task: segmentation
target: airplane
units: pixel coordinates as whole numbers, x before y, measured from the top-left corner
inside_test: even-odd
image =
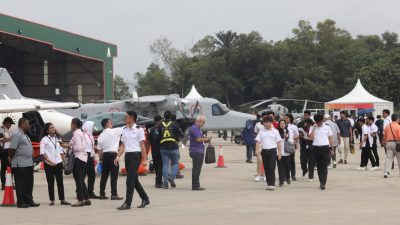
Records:
[[[70,131],[70,124],[72,117],[55,111],[54,109],[75,108],[81,107],[79,103],[70,102],[66,103],[55,102],[24,97],[19,91],[8,72],[5,68],[0,68],[0,120],[2,121],[7,117],[11,117],[16,124],[21,117],[28,118],[31,126],[28,135],[31,138],[32,142],[38,142],[44,123],[51,122],[56,126],[58,132],[62,135]],[[16,129],[16,125],[11,128]]]
[[[162,115],[165,111],[169,111],[174,112],[178,111],[181,106],[185,101],[180,98],[179,95],[174,94],[168,95],[158,95],[138,97],[136,91],[133,94],[134,97],[131,99],[102,103],[90,103],[84,104],[78,109],[69,109],[57,110],[60,112],[64,113],[73,117],[79,118],[82,120],[86,120],[90,117],[101,114],[109,112],[125,112],[131,110],[136,112],[143,117],[152,118],[157,114]]]
[[[183,109],[180,109],[177,113],[177,118],[184,117],[188,115],[192,118],[196,118],[197,116],[202,115],[206,117],[206,122],[202,130],[205,131],[230,130],[242,130],[247,120],[255,120],[256,116],[255,115],[243,113],[231,110],[219,101],[215,99],[211,98],[205,98],[201,96],[193,85],[191,90],[187,96],[184,99],[186,103],[183,105]]]

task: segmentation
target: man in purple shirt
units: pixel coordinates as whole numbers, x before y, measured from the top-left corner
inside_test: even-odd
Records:
[[[193,162],[192,175],[192,190],[204,190],[206,189],[200,186],[199,178],[204,158],[204,153],[205,149],[204,142],[209,142],[211,139],[211,137],[204,137],[200,130],[202,126],[204,126],[205,121],[205,117],[203,116],[199,116],[196,120],[195,124],[191,126],[189,133],[190,139],[190,144],[189,148],[190,156],[191,157]]]

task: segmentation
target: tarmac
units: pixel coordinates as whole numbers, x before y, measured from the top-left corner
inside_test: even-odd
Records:
[[[383,179],[384,149],[379,149],[381,160],[381,169],[374,171],[359,171],[354,169],[359,165],[360,152],[350,156],[348,165],[339,164],[337,168],[329,170],[327,188],[324,192],[319,189],[318,177],[316,171],[314,181],[310,182],[302,177],[299,160],[299,153],[296,152],[297,180],[283,187],[277,187],[275,191],[267,191],[265,182],[254,182],[256,164],[245,163],[245,147],[215,138],[212,144],[222,144],[226,168],[215,168],[216,164],[204,165],[201,176],[201,185],[206,187],[206,191],[191,191],[191,170],[192,164],[187,149],[181,149],[181,162],[185,163],[186,167],[182,172],[185,177],[176,181],[178,188],[165,190],[153,188],[155,175],[151,173],[139,178],[150,198],[151,204],[144,209],[134,207],[140,203],[140,198],[135,192],[131,210],[121,211],[116,210],[124,201],[98,200],[92,200],[92,206],[74,208],[67,206],[61,206],[57,200],[55,206],[49,206],[47,187],[44,171],[35,172],[34,200],[42,205],[38,208],[20,209],[16,208],[0,207],[0,224],[5,225],[19,224],[24,225],[49,224],[55,225],[84,224],[111,224],[115,225],[126,224],[140,224],[191,225],[204,224],[213,225],[236,224],[268,224],[277,225],[284,224],[309,225],[320,224],[379,225],[400,224],[400,208],[399,204],[400,190],[400,180],[398,167],[396,162],[395,168],[388,179]],[[75,193],[75,185],[72,176],[64,176],[66,200],[72,203],[76,202]],[[118,195],[125,197],[125,185],[126,177],[120,176],[118,182]],[[100,177],[96,176],[95,191],[98,195]],[[110,197],[110,187],[108,182],[106,192]],[[3,199],[3,191],[0,191],[0,199]],[[218,146],[215,151],[218,155]]]

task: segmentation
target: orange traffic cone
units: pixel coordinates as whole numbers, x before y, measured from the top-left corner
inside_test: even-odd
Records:
[[[127,174],[126,168],[125,167],[121,169],[120,173],[122,176],[126,176]]]
[[[216,168],[225,168],[226,166],[224,164],[224,160],[223,156],[222,145],[220,145],[219,148],[219,154],[218,163]]]
[[[180,162],[179,163],[179,170],[182,170],[186,168],[184,167],[186,167],[184,163]]]
[[[3,201],[2,204],[2,206],[9,206],[7,207],[15,206],[15,202],[13,189],[11,172],[11,168],[7,166],[6,182]]]

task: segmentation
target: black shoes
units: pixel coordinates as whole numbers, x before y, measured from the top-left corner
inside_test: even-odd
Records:
[[[88,196],[90,197],[88,198],[93,199],[100,199],[100,197],[94,194],[92,194]]]
[[[252,163],[254,162],[250,160],[246,160],[246,163]]]
[[[98,199],[101,200],[105,200],[110,199],[108,197],[104,195],[100,195]]]
[[[184,177],[185,176],[179,173],[176,175],[176,179],[183,179]]]
[[[113,196],[111,196],[111,200],[123,200],[124,198],[117,195]],[[108,198],[107,197],[107,199],[108,199]]]
[[[155,184],[155,188],[163,188],[163,184]]]
[[[64,200],[61,200],[61,205],[71,205],[71,203]]]
[[[197,188],[192,188],[193,191],[202,191],[206,189],[203,187],[199,187]]]
[[[131,206],[126,203],[123,203],[120,207],[116,208],[119,210],[127,210],[131,208]]]
[[[145,208],[147,204],[148,206],[150,203],[151,202],[147,199],[148,200],[142,200],[141,204],[136,208]]]
[[[292,181],[297,181],[296,177],[292,177]]]
[[[327,189],[326,188],[325,185],[320,185],[320,189],[323,190]]]
[[[41,205],[38,203],[36,203],[32,201],[32,202],[27,205],[30,207],[38,207]]]
[[[171,178],[167,180],[170,182],[172,188],[175,188],[176,187],[176,183],[175,183],[174,179]]]
[[[85,202],[83,201],[79,201],[74,204],[70,206],[72,207],[81,207],[85,206]]]
[[[20,208],[29,208],[29,205],[24,203],[20,203],[22,204],[18,204],[17,207]]]
[[[164,183],[163,185],[163,189],[168,189],[168,183]]]
[[[90,206],[91,205],[91,201],[89,200],[85,200],[84,203],[85,206]]]

